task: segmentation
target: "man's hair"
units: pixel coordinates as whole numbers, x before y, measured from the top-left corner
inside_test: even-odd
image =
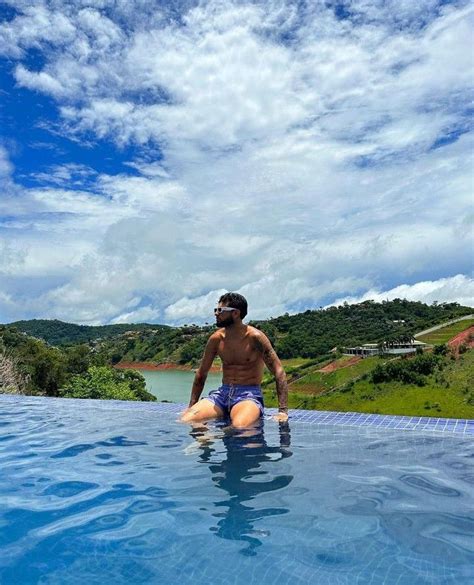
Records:
[[[241,295],[237,293],[230,292],[226,293],[219,298],[219,303],[224,303],[228,306],[230,306],[236,309],[239,309],[241,319],[244,319],[247,314],[248,307],[247,300]]]

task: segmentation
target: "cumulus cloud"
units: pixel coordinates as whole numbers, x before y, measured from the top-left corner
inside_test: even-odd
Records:
[[[5,307],[5,316],[25,312],[89,323],[160,319],[171,323],[205,321],[221,290],[237,290],[248,296],[254,319],[330,304],[335,299],[360,298],[403,285],[430,300],[425,283],[447,281],[438,292],[456,300],[471,298],[452,280],[472,269],[472,141],[467,114],[472,81],[472,55],[464,49],[470,41],[473,8],[465,1],[447,5],[431,0],[415,3],[354,0],[337,9],[319,1],[303,9],[292,2],[182,2],[167,6],[137,0],[65,3],[43,1],[34,6],[15,1],[16,17],[0,25],[0,47],[15,64],[11,72],[18,86],[54,99],[60,115],[51,121],[59,134],[79,142],[111,140],[118,148],[133,146],[139,154],[124,169],[106,173],[68,159],[34,173],[35,187],[14,183],[7,153],[0,149],[0,171],[9,185],[0,207],[3,250],[0,273],[11,276],[2,293],[9,298],[18,287],[14,280],[43,274],[46,284],[32,296],[19,295],[15,311]],[[31,49],[43,55],[36,67],[26,59]]]
[[[420,301],[429,304],[434,302],[443,303],[448,303],[457,302],[463,305],[474,307],[474,279],[463,275],[459,274],[448,278],[442,278],[436,281],[425,281],[416,283],[412,285],[403,284],[387,291],[369,290],[359,297],[349,297],[338,299],[329,306],[335,306],[340,305],[346,302],[350,304],[359,303],[368,300],[373,300],[379,302],[386,300],[392,300],[397,298],[412,301]]]

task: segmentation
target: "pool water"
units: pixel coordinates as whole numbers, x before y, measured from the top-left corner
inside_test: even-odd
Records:
[[[280,424],[268,419],[257,429],[239,432],[218,421],[196,428],[176,422],[176,415],[154,408],[112,408],[102,401],[95,404],[74,400],[21,398],[6,400],[0,399],[0,584],[52,584],[269,585],[379,584],[388,585],[438,585],[474,583],[474,452],[472,436],[298,423]]]

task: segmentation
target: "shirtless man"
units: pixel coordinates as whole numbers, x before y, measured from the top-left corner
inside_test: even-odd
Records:
[[[220,297],[218,305],[214,310],[218,330],[211,335],[207,343],[203,358],[194,379],[189,406],[180,418],[184,422],[197,422],[229,415],[233,426],[241,428],[250,426],[263,415],[263,398],[260,385],[265,364],[275,377],[280,412],[272,418],[282,422],[288,419],[287,399],[288,395],[286,376],[280,361],[267,337],[259,330],[242,322],[247,313],[247,300],[239,293],[227,293]],[[216,355],[221,358],[223,365],[223,378],[221,387],[211,392],[208,397],[199,400],[210,368]]]

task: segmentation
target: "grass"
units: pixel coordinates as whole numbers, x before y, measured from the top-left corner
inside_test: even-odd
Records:
[[[470,350],[460,356],[455,362],[449,356],[445,358],[445,368],[428,377],[425,386],[406,385],[399,382],[389,382],[376,385],[371,382],[369,376],[364,376],[380,362],[380,358],[366,358],[357,364],[329,374],[313,373],[309,376],[314,392],[309,392],[302,382],[290,385],[289,400],[289,407],[321,410],[346,411],[414,416],[424,416],[466,418],[474,418],[474,389],[471,384],[474,377],[474,350]],[[265,391],[265,401],[268,406],[277,406],[275,390]],[[328,387],[338,387],[344,385],[338,390],[328,391]]]
[[[323,362],[312,367],[307,375],[304,368],[298,371],[298,374],[303,374],[301,378],[293,382],[291,380],[291,376],[287,376],[290,383],[288,400],[290,408],[306,408],[311,409],[316,408],[315,397],[321,394],[343,385],[349,381],[357,378],[370,371],[379,363],[385,362],[387,360],[377,357],[371,357],[362,360],[352,366],[348,366],[330,373],[317,372],[328,362]],[[273,383],[264,390],[265,402],[268,406],[277,406],[277,399],[274,381]],[[339,363],[351,360],[353,356],[347,357],[345,356],[337,360]]]
[[[378,363],[383,363],[387,360],[376,357],[370,357],[362,360],[351,366],[347,366],[330,373],[317,372],[313,372],[305,376],[290,386],[291,390],[295,392],[312,393],[321,393],[343,385],[349,381],[371,371]],[[352,358],[342,359],[338,362],[348,361]]]
[[[303,367],[309,363],[313,361],[309,358],[292,358],[290,359],[282,359],[281,362],[286,371],[287,368],[299,368]]]
[[[417,338],[417,340],[433,345],[444,344],[461,332],[464,331],[474,324],[474,318],[472,319],[467,319],[450,325]]]
[[[282,359],[281,362],[287,375],[287,379],[290,383],[304,375],[309,371],[321,368],[332,360],[332,357],[328,357],[328,353],[314,358],[302,358]],[[262,384],[263,388],[274,387],[274,379],[270,372],[266,370],[263,377]]]

